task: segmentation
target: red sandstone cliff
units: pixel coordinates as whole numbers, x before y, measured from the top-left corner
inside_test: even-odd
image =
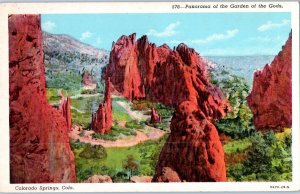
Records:
[[[265,129],[281,129],[284,127],[292,127],[292,54],[292,39],[291,32],[289,37],[282,49],[274,59],[270,65],[266,65],[263,70],[257,71],[254,74],[253,87],[251,92],[247,99],[249,106],[253,113],[254,117],[254,122],[256,129],[262,130]]]
[[[92,116],[91,129],[95,131],[96,132],[104,134],[104,133],[108,133],[111,131],[112,121],[112,109],[111,88],[111,84],[110,79],[109,77],[106,81],[106,88],[104,102],[99,104],[99,108],[98,109]]]
[[[205,115],[214,119],[224,116],[228,110],[228,106],[227,101],[223,99],[221,91],[209,82],[206,68],[207,64],[195,50],[190,48],[183,44],[179,45],[175,50],[171,50],[166,44],[158,47],[154,44],[149,43],[147,37],[144,36],[136,41],[135,33],[129,36],[122,36],[113,46],[110,56],[110,62],[107,68],[107,76],[111,78],[112,84],[117,91],[130,100],[142,98],[146,98],[153,101],[160,102],[166,105],[176,107],[182,102],[189,101],[198,104]]]
[[[10,15],[8,19],[9,21],[9,88],[10,100],[9,104],[10,108],[10,179],[11,183],[33,183],[64,182],[75,182],[76,180],[74,156],[70,148],[67,123],[60,111],[50,106],[47,100],[45,84],[45,69],[43,61],[42,38],[42,33],[40,25],[40,15]]]
[[[110,62],[107,68],[107,72],[106,76],[111,78],[111,81],[115,90],[130,100],[144,98],[170,106],[177,107],[174,117],[172,118],[171,133],[161,152],[153,181],[158,182],[189,181],[226,181],[226,170],[224,160],[224,154],[217,130],[213,124],[213,120],[224,116],[229,110],[229,103],[224,99],[221,90],[209,82],[206,68],[207,64],[194,49],[188,48],[185,44],[180,44],[175,50],[171,50],[166,44],[158,47],[154,44],[149,43],[146,36],[144,36],[136,41],[135,33],[129,36],[122,36],[113,46],[110,56]]]

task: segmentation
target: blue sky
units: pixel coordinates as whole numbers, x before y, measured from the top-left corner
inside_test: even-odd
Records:
[[[138,38],[147,33],[150,41],[159,45],[166,43],[172,48],[182,42],[195,49],[203,56],[231,56],[254,55],[274,55],[278,53],[285,42],[291,29],[290,18],[290,13],[270,12],[268,13],[204,13],[156,14],[60,14],[42,15],[42,30],[56,34],[66,34],[93,46],[99,48],[110,50],[113,42],[117,40],[121,35],[128,35],[136,32]]]

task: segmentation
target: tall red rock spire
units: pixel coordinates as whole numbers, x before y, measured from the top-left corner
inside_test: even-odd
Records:
[[[61,112],[66,121],[68,130],[71,130],[72,125],[71,120],[72,117],[71,112],[71,100],[69,95],[67,98],[64,97],[62,93],[61,94],[60,98],[61,96],[60,102],[59,109]]]
[[[281,129],[285,127],[292,127],[292,37],[291,32],[289,37],[282,49],[274,59],[270,65],[267,64],[262,70],[255,72],[253,82],[253,87],[251,92],[247,99],[249,106],[253,113],[254,119],[254,124],[256,128],[260,130],[269,129]]]
[[[111,131],[112,121],[112,109],[111,88],[111,84],[109,76],[106,81],[106,86],[105,95],[103,103],[100,103],[99,106],[98,110],[94,113],[93,112],[92,118],[91,127],[95,132],[102,133],[108,133]]]
[[[45,80],[45,68],[43,60],[41,20],[39,15],[10,15],[8,19],[9,29],[9,88],[10,102],[9,100],[10,112],[9,118],[10,124],[10,179],[11,183],[48,183],[75,182],[76,180],[74,155],[70,148],[67,123],[61,112],[49,105],[46,95]]]

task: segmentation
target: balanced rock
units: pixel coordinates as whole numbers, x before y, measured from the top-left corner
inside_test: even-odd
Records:
[[[181,182],[213,182],[226,181],[226,168],[224,160],[224,153],[217,130],[213,124],[207,119],[205,115],[197,105],[190,101],[186,101],[181,103],[179,107],[176,110],[171,122],[171,133],[161,152],[156,169],[156,173],[153,179],[154,182],[169,182],[172,180],[178,180],[177,175]]]

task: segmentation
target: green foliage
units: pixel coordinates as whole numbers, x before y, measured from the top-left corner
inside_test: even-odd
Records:
[[[117,125],[113,125],[111,129],[111,133],[104,134],[98,133],[93,133],[92,136],[94,138],[108,140],[115,141],[120,138],[126,136],[135,136],[136,134],[135,129],[133,128],[128,128],[119,126]]]
[[[254,129],[253,122],[252,123],[253,117],[252,113],[247,104],[246,98],[249,92],[249,87],[246,82],[245,79],[234,75],[232,75],[227,72],[227,76],[226,76],[221,79],[216,79],[212,76],[213,82],[219,87],[220,87],[226,97],[229,101],[232,108],[232,111],[223,119],[219,120],[215,123],[219,131],[224,133],[234,138],[243,138],[249,136]]]
[[[249,138],[243,138],[245,139],[231,141],[226,144],[223,146],[225,154],[230,155],[228,154],[233,154],[237,153],[242,152],[248,148],[252,145],[251,139]]]
[[[72,71],[59,71],[61,72],[54,73],[50,72],[46,72],[46,80],[47,88],[61,88],[67,90],[77,90],[81,89],[82,85],[81,82],[82,78],[81,75]]]
[[[80,137],[83,137],[85,134],[85,130],[82,130],[79,134]]]
[[[126,122],[125,126],[126,128],[135,129],[140,129],[144,128],[144,125],[140,123],[136,120],[131,120],[133,121]]]
[[[88,159],[84,158],[79,155],[84,149],[86,144],[78,142],[71,141],[71,145],[76,159],[76,173],[78,182],[81,182],[91,176],[95,174],[109,175],[113,180],[115,182],[128,182],[128,177],[127,170],[125,170],[123,165],[125,161],[131,154],[139,165],[136,175],[144,175],[153,176],[155,171],[155,166],[157,162],[159,154],[166,140],[167,136],[165,136],[157,140],[152,140],[144,142],[135,146],[123,148],[106,148],[107,157],[103,159],[98,159],[94,158]]]
[[[75,140],[77,141],[71,139],[70,141],[71,149],[74,150],[83,148],[87,145],[86,144],[79,141],[79,139]]]
[[[141,100],[133,100],[132,103],[132,109],[135,110],[141,111],[144,110],[148,110],[152,108],[154,106],[152,102],[148,100],[143,99]]]
[[[106,88],[105,84],[105,80],[102,79],[98,82],[97,83],[95,91],[96,93],[100,93],[104,94],[105,90],[105,86]]]
[[[91,90],[93,89],[83,89],[81,92],[81,94],[94,94],[98,93],[95,89]]]
[[[65,96],[70,96],[78,93],[78,91],[72,90],[67,90],[56,88],[47,88],[46,93],[48,99],[51,104],[57,104],[59,102],[60,98],[59,94],[59,90],[61,90],[62,94]]]
[[[107,157],[107,155],[106,151],[104,147],[100,145],[95,145],[87,144],[83,150],[83,151],[80,152],[79,156],[82,158],[89,159],[93,158],[94,159],[102,159]]]
[[[162,121],[159,123],[149,124],[149,125],[162,130],[166,130],[165,131],[169,129],[170,125],[170,122],[166,121]]]
[[[72,123],[82,126],[84,129],[88,129],[90,126],[92,113],[96,111],[99,105],[99,104],[102,100],[102,96],[90,96],[88,97],[80,97],[71,99],[71,103]]]
[[[167,119],[171,117],[174,111],[174,108],[169,107],[164,105],[160,103],[155,103],[155,108],[158,112],[158,113],[161,117],[163,119]]]
[[[148,100],[133,100],[132,105],[133,110],[138,110],[140,111],[145,110],[143,111],[149,110],[154,107],[158,112],[162,119],[166,119],[171,117],[174,111],[174,108],[166,106],[160,103],[154,103]]]
[[[236,181],[291,181],[292,177],[292,168],[291,145],[291,135],[290,130],[286,129],[284,133],[277,133],[275,134],[272,130],[266,133],[256,132],[250,137],[251,141],[251,146],[246,150],[247,158],[243,162],[236,164],[231,164],[227,166],[227,170],[228,176],[231,180]]]
[[[139,168],[139,164],[137,160],[135,159],[133,155],[128,155],[126,159],[123,162],[123,168],[129,172],[129,180],[133,175],[137,174],[138,168]]]
[[[132,119],[128,114],[126,110],[121,106],[116,103],[116,101],[120,101],[119,100],[114,98],[112,102],[112,114],[113,120],[122,121],[130,122]]]

